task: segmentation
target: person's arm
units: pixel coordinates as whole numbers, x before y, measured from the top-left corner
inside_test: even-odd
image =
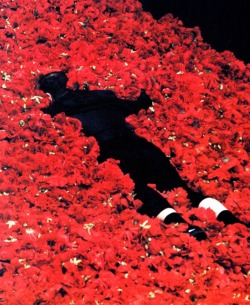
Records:
[[[102,96],[103,99],[112,100],[118,105],[120,109],[124,114],[126,116],[130,115],[131,114],[136,114],[142,109],[146,109],[152,106],[152,101],[148,95],[146,94],[145,90],[142,90],[140,95],[137,100],[133,101],[134,100],[125,100],[118,98],[114,92],[110,90],[101,90],[103,91],[99,91],[99,95]]]

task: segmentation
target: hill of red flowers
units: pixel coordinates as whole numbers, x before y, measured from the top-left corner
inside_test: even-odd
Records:
[[[249,222],[250,182],[249,141],[250,66],[238,60],[228,50],[220,54],[204,42],[198,28],[187,28],[178,20],[168,15],[156,22],[149,13],[143,12],[139,1],[93,0],[15,0],[3,0],[0,15],[0,74],[0,230],[0,304],[17,305],[73,305],[88,304],[93,305],[125,304],[134,305],[185,304],[220,305],[249,304],[250,240],[249,229],[239,224],[223,227],[211,210],[191,209],[184,190],[178,188],[165,195],[186,220],[205,229],[209,239],[200,243],[185,233],[186,224],[165,226],[156,219],[140,215],[135,211],[142,203],[134,198],[133,181],[119,169],[118,161],[111,159],[99,165],[97,161],[99,149],[94,138],[86,137],[78,121],[61,114],[53,119],[39,110],[49,104],[49,97],[36,88],[38,75],[60,70],[66,70],[71,88],[112,89],[121,98],[136,99],[143,87],[155,103],[152,107],[128,118],[128,122],[134,126],[137,134],[151,141],[169,155],[174,155],[172,161],[182,177],[190,182],[190,186],[220,200],[243,221]]]

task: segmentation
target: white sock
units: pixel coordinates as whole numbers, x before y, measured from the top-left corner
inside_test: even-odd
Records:
[[[217,216],[223,211],[228,209],[222,204],[222,203],[215,199],[209,197],[204,199],[200,202],[199,207],[201,207],[207,209],[209,208],[215,212],[217,218]]]
[[[166,217],[173,213],[178,213],[172,208],[167,208],[163,210],[155,217],[157,218],[163,221],[164,221]]]

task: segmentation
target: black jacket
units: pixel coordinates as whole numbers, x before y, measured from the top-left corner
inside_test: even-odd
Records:
[[[152,103],[148,95],[143,91],[136,101],[120,100],[113,91],[107,90],[81,91],[83,90],[69,90],[67,89],[64,94],[54,100],[52,104],[46,108],[41,109],[43,112],[51,115],[52,117],[59,113],[64,112],[67,116],[78,119],[81,121],[84,133],[88,136],[94,136],[99,143],[121,135],[132,134],[133,132],[132,128],[125,121],[126,116],[139,112],[139,110],[148,108]]]

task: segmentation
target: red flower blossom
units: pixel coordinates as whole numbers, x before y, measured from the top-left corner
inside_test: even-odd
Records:
[[[140,215],[135,211],[142,203],[134,198],[134,182],[120,171],[118,161],[110,160],[98,165],[99,148],[95,138],[86,138],[79,122],[60,114],[53,119],[39,110],[50,103],[49,98],[36,88],[38,74],[67,69],[71,88],[77,83],[82,88],[114,90],[118,96],[135,99],[143,87],[155,103],[150,109],[128,118],[128,122],[134,126],[136,133],[152,142],[169,156],[175,154],[171,161],[179,168],[181,176],[188,179],[193,187],[218,198],[243,221],[249,221],[249,140],[249,83],[250,69],[228,52],[218,53],[203,42],[199,28],[188,29],[170,14],[156,22],[149,13],[143,12],[139,1],[92,0],[35,2],[4,0],[3,17],[1,21],[1,42],[0,181],[1,210],[0,214],[1,242],[0,265],[1,286],[0,299],[9,304],[142,304],[187,304],[191,303],[214,304],[243,304],[248,301],[249,277],[245,276],[249,271],[248,254],[248,229],[241,225],[233,225],[223,228],[211,210],[197,209],[187,210],[190,204],[183,190],[178,188],[164,195],[187,220],[206,228],[209,239],[200,243],[185,233],[187,225],[162,225],[159,220]]]

